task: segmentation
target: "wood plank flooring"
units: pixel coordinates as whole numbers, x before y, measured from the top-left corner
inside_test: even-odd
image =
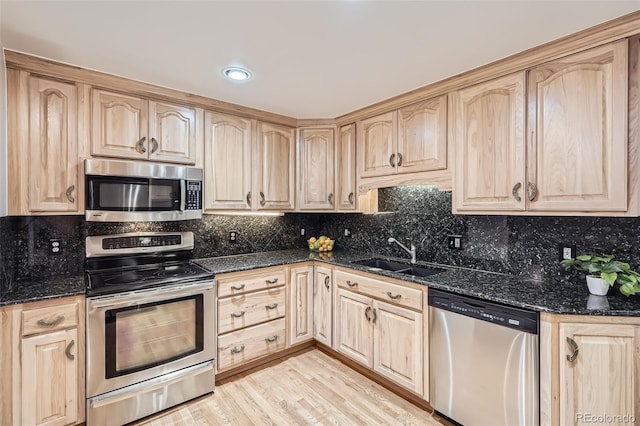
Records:
[[[263,368],[241,374],[216,384],[215,393],[184,404],[157,415],[149,417],[135,424],[139,426],[211,425],[319,425],[323,424],[342,425],[419,425],[423,426],[442,425],[429,413],[419,408],[351,369],[335,359],[316,349],[294,355],[282,361],[276,361]]]

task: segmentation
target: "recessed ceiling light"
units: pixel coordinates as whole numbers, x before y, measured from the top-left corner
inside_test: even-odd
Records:
[[[251,79],[252,75],[249,71],[243,68],[239,67],[228,67],[223,70],[223,75],[232,80],[237,81],[245,81]]]

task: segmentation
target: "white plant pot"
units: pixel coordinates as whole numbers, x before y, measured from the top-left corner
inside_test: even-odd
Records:
[[[588,288],[590,293],[594,295],[602,296],[606,295],[610,288],[610,284],[602,278],[591,276],[586,277]]]

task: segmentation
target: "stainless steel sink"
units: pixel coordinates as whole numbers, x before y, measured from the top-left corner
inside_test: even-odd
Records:
[[[444,269],[438,268],[425,267],[395,262],[377,258],[373,258],[352,262],[351,263],[368,266],[371,271],[379,270],[383,270],[421,277],[425,277],[439,273],[444,271]]]

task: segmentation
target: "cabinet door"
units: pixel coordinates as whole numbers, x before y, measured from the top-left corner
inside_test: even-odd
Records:
[[[195,109],[159,102],[149,102],[149,160],[190,164],[194,164],[196,159],[196,136]]]
[[[295,176],[295,154],[294,129],[267,123],[257,122],[257,148],[253,150],[257,155],[255,166],[257,172],[254,187],[257,192],[253,197],[257,197],[258,209],[290,210],[294,208]]]
[[[72,329],[22,339],[22,423],[30,425],[64,425],[76,423],[77,414],[77,368],[76,353],[77,329]]]
[[[398,145],[396,157],[399,173],[419,172],[445,169],[447,165],[447,120],[447,96],[441,97],[403,108],[398,111]]]
[[[335,349],[356,361],[370,368],[373,366],[373,329],[371,323],[371,299],[365,296],[360,295],[341,288],[337,288],[335,314]]]
[[[528,98],[529,102],[528,118],[531,141],[528,149],[529,181],[537,186],[537,194],[529,205],[529,210],[594,211],[625,211],[627,207],[627,75],[627,41],[623,40],[550,62],[529,72]]]
[[[357,140],[358,148],[358,173],[360,178],[395,174],[397,165],[396,150],[397,116],[396,112],[390,112],[388,113],[365,120],[358,123],[358,136]]]
[[[136,159],[148,159],[149,142],[148,137],[148,102],[142,99],[97,89],[92,89],[92,132],[91,151],[93,156],[101,156]]]
[[[316,265],[315,270],[313,296],[313,335],[316,340],[330,347],[332,346],[332,302],[333,288],[332,269]]]
[[[373,345],[374,349],[373,360],[373,369],[382,375],[407,388],[419,394],[423,393],[423,377],[423,314],[382,302],[373,301]]]
[[[313,266],[291,268],[290,293],[290,297],[288,306],[289,324],[289,338],[288,340],[291,345],[313,339]]]
[[[77,90],[75,85],[63,83],[42,78],[29,76],[29,149],[30,153],[23,167],[28,168],[29,192],[29,211],[66,212],[75,212],[79,211],[78,192],[78,161],[77,120]]]
[[[335,205],[334,182],[334,130],[326,128],[312,129],[300,129],[298,144],[298,182],[299,188],[298,192],[299,208],[303,210],[333,210]]]
[[[457,91],[452,94],[452,124],[451,131],[455,146],[456,169],[453,196],[454,211],[477,210],[521,210],[525,208],[524,155],[524,73],[517,73]]]
[[[215,113],[205,112],[205,159],[204,163],[205,185],[205,209],[225,209],[244,210],[251,209],[251,164],[252,159],[251,146],[251,120]]]
[[[634,357],[638,357],[639,345],[635,337],[636,327],[631,325],[613,324],[594,324],[560,323],[560,400],[561,424],[572,425],[589,423],[585,415],[602,415],[626,417],[635,415],[636,420],[640,414],[635,410],[634,403],[640,397],[634,379],[637,370],[634,369]],[[573,354],[576,348],[578,352],[576,359],[571,361],[566,358]],[[630,424],[634,421],[624,423],[614,420],[614,424]],[[576,343],[574,347],[568,339]]]
[[[336,146],[336,160],[335,158],[336,169],[335,173],[336,179],[335,189],[336,195],[337,210],[342,211],[351,211],[356,209],[356,202],[357,198],[356,191],[356,159],[355,155],[356,145],[356,127],[354,123],[340,128],[339,135]]]

